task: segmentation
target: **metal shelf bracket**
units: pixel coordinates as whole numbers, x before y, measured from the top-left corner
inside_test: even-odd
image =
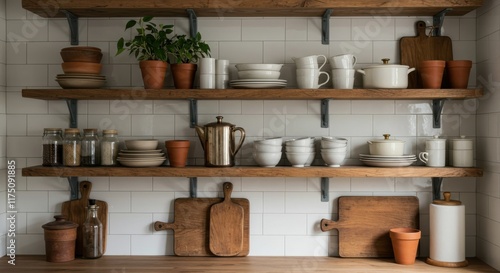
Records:
[[[70,191],[70,200],[77,200],[79,197],[79,186],[78,177],[67,177],[68,183],[69,181]]]
[[[433,27],[434,27],[433,31],[433,35],[436,36],[441,36],[441,29],[444,22],[445,14],[453,10],[452,8],[446,8],[433,16]]]
[[[195,128],[195,127],[197,124],[198,111],[197,110],[197,100],[195,99],[189,99],[189,105],[190,123],[190,128]]]
[[[196,198],[197,196],[197,177],[191,177],[189,178],[190,188],[190,197],[192,198]]]
[[[432,177],[432,188],[433,200],[436,200],[441,199],[441,188],[443,177]]]
[[[321,99],[321,128],[328,128],[329,126],[329,100],[331,99]]]
[[[327,45],[329,44],[329,42],[330,26],[329,28],[330,17],[333,11],[333,9],[326,9],[325,12],[322,17],[322,44]]]
[[[189,16],[190,31],[190,35],[191,37],[195,37],[198,31],[197,30],[197,16],[194,10],[192,9],[188,9],[186,10]]]
[[[75,99],[66,99],[67,105],[69,110],[70,118],[70,122],[69,127],[72,128],[77,128],[77,100]]]
[[[433,128],[441,128],[441,115],[443,107],[444,107],[445,99],[434,99],[432,102],[433,123]]]
[[[70,33],[71,41],[71,45],[78,45],[79,43],[78,23],[78,17],[72,13],[66,10],[62,10],[63,13],[65,14],[68,21]]]
[[[329,178],[327,177],[321,177],[321,202],[329,202]]]

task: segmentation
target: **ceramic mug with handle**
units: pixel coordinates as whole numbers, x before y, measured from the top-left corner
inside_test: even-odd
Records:
[[[324,55],[312,55],[310,56],[303,57],[297,58],[292,58],[294,61],[298,69],[317,69],[321,70],[326,63],[328,58]],[[318,64],[319,58],[323,58],[323,61],[321,65]]]
[[[305,89],[317,89],[322,86],[326,84],[329,81],[330,77],[328,73],[326,72],[321,71],[318,69],[297,69],[296,74],[296,76],[298,88]],[[322,74],[326,76],[326,80],[323,82],[319,83],[319,78]]]
[[[332,69],[341,69],[339,68],[346,69],[353,69],[357,61],[356,57],[352,54],[341,54],[343,55],[338,55],[330,57],[329,61]]]
[[[419,159],[427,165],[425,166],[434,167],[444,167],[446,163],[446,154],[445,149],[430,149],[423,152],[422,151],[419,155]]]

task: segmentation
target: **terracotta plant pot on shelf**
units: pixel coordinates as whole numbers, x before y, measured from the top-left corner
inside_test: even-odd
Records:
[[[446,62],[446,68],[451,88],[462,89],[467,88],[468,84],[469,76],[472,65],[472,61],[468,60],[454,60]]]
[[[404,265],[409,265],[414,264],[416,258],[418,247],[419,241],[421,237],[421,231],[417,229],[409,228],[395,228],[390,230],[390,236],[392,243],[396,263]]]
[[[190,140],[168,140],[170,141],[165,141],[165,145],[167,152],[171,168],[172,167],[185,167],[187,161],[190,144]]]
[[[443,60],[426,60],[420,62],[418,68],[418,73],[421,77],[422,83],[423,88],[432,89],[437,89],[441,88],[446,62]]]
[[[197,64],[189,63],[181,63],[179,64],[171,64],[171,69],[175,88],[178,89],[192,89],[194,84],[195,75],[197,70]]]
[[[159,89],[163,88],[164,84],[165,75],[167,70],[168,64],[167,62],[155,60],[148,60],[144,61],[140,61],[139,65],[140,65],[142,75],[145,89]]]

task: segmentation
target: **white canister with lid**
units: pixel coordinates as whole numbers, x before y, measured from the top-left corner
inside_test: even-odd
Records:
[[[474,158],[473,139],[463,136],[459,137],[461,138],[451,139],[450,144],[450,155],[449,153],[450,165],[456,167],[474,167]]]
[[[419,155],[419,159],[423,162],[430,167],[444,167],[446,164],[446,139],[441,139],[437,134],[431,139],[426,140],[425,145],[425,152],[421,152]]]

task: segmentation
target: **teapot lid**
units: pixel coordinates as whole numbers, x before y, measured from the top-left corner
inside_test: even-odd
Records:
[[[207,127],[219,127],[234,126],[233,124],[226,122],[222,122],[223,116],[216,116],[217,121],[215,122],[209,123],[204,126]]]

